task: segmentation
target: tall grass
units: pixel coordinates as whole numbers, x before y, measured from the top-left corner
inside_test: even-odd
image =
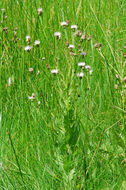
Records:
[[[126,6],[125,1],[77,0],[59,0],[55,1],[51,0],[34,0],[30,1],[26,0],[0,0],[0,10],[5,7],[5,11],[0,11],[0,48],[1,98],[0,121],[0,144],[1,148],[0,155],[0,188],[4,190],[18,189],[39,190],[84,190],[97,189],[101,190],[114,189],[126,190],[126,100],[126,84],[124,80],[126,73],[125,48],[123,48],[126,44],[126,26],[125,28]],[[73,23],[77,25],[79,30],[86,35],[86,40],[81,41],[80,37],[76,37],[70,27]],[[94,70],[91,76],[85,69],[78,68],[78,62],[84,62]],[[31,38],[30,46],[33,46],[30,52],[23,51],[27,45],[26,38],[29,34]],[[75,45],[72,56],[66,44],[66,42]],[[69,26],[64,28],[59,24],[63,21],[69,21]],[[53,34],[58,31],[61,32],[61,39],[58,40]],[[39,17],[37,10],[40,6],[43,10],[43,14]],[[51,74],[51,69],[58,69],[59,73],[55,75]],[[81,80],[76,74],[84,71],[84,76]],[[35,40],[40,40],[40,47],[34,46]],[[35,98],[32,102],[29,98],[33,92],[35,94]],[[84,57],[79,53],[85,51],[87,55]],[[96,48],[97,44],[101,43],[101,48]],[[33,72],[29,72],[29,68],[33,68]]]

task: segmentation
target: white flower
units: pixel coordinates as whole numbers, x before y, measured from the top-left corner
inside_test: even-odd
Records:
[[[61,33],[60,32],[56,32],[55,31],[54,36],[58,38],[56,39],[60,39],[61,37]]]
[[[74,49],[75,47],[75,46],[71,44],[67,47],[70,49]]]
[[[26,42],[30,43],[29,42],[31,41],[31,37],[30,36],[26,36]]]
[[[29,68],[29,72],[33,72],[33,68]]]
[[[27,46],[23,49],[26,51],[30,51],[32,48],[32,46]]]
[[[32,96],[29,96],[28,98],[29,100],[33,100],[36,99]]]
[[[42,102],[38,101],[38,105],[42,104],[40,103]]]
[[[53,69],[52,71],[51,69],[51,74],[58,74],[59,73],[57,69]]]
[[[9,77],[8,82],[8,86],[12,85],[11,84],[11,77]]]
[[[38,40],[37,39],[34,43],[34,46],[39,46],[40,45],[40,41]]]
[[[93,71],[94,70],[89,70],[89,74],[92,75]]]
[[[61,26],[65,26],[63,27],[68,26],[68,23],[64,21],[62,23],[61,21]]]
[[[87,65],[85,67],[86,70],[91,70],[91,66]]]
[[[40,74],[40,70],[38,70],[37,74],[39,75]]]
[[[77,72],[77,77],[82,78],[84,77],[84,73],[82,72],[78,73]]]
[[[43,11],[43,9],[41,8],[39,8],[37,9],[38,15],[42,15]]]
[[[76,29],[78,28],[77,25],[71,25],[71,29],[75,30]]]
[[[81,62],[79,63],[78,64],[79,67],[84,67],[85,66],[85,62]]]
[[[30,95],[28,98],[28,99],[32,101],[33,100],[35,99],[35,94],[33,92],[31,97]]]

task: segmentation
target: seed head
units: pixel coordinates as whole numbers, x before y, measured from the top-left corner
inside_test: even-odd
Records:
[[[79,30],[78,30],[75,32],[75,36],[80,37],[82,34],[83,33]]]

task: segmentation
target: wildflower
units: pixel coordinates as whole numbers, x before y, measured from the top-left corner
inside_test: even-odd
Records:
[[[32,48],[32,46],[27,46],[23,49],[26,51],[30,51]]]
[[[37,39],[34,43],[34,46],[39,46],[40,45],[40,41],[38,40]]]
[[[40,103],[42,102],[38,101],[38,105],[42,104]]]
[[[85,57],[86,56],[86,52],[82,52],[79,54],[83,56],[81,57]]]
[[[91,66],[87,65],[85,67],[86,70],[91,70]]]
[[[89,70],[89,74],[92,75],[93,71],[94,70]]]
[[[78,28],[77,25],[71,25],[71,29],[75,30],[76,29]]]
[[[58,74],[59,73],[57,69],[53,69],[52,71],[51,69],[51,74]]]
[[[5,8],[1,8],[1,10],[4,14],[5,12]]]
[[[44,56],[42,59],[42,63],[45,59],[45,58]]]
[[[4,27],[3,30],[3,31],[8,32],[8,27]]]
[[[100,43],[96,43],[95,46],[95,48],[99,48],[103,45]]]
[[[35,99],[35,94],[33,92],[31,97],[30,95],[28,98],[28,99],[32,101],[33,100]]]
[[[57,39],[60,39],[61,37],[61,33],[59,32],[55,32],[54,35]]]
[[[82,72],[78,73],[77,72],[77,77],[82,78],[84,77],[84,73]]]
[[[7,16],[5,16],[5,21],[7,18]]]
[[[116,79],[119,79],[119,77],[117,73],[115,76]]]
[[[39,16],[42,15],[43,11],[43,9],[42,8],[38,8],[37,11]]]
[[[29,72],[32,73],[33,72],[33,68],[29,68]]]
[[[66,27],[64,26],[68,26],[68,23],[64,21],[62,23],[61,21],[61,26]]]
[[[12,85],[11,84],[11,77],[9,77],[8,82],[8,86]]]
[[[82,62],[78,63],[78,66],[81,67],[85,67],[85,62]]]
[[[39,75],[40,74],[40,70],[38,70],[37,74]]]
[[[68,47],[70,49],[74,49],[75,47],[75,46],[70,44]]]
[[[28,35],[27,37],[26,35],[26,42],[29,43],[30,43],[31,39],[32,38]]]

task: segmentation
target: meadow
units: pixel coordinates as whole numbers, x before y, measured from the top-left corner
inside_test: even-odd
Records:
[[[0,107],[0,189],[3,190],[111,190],[126,190],[126,4],[125,0],[89,0],[0,0],[0,90],[1,94]]]

